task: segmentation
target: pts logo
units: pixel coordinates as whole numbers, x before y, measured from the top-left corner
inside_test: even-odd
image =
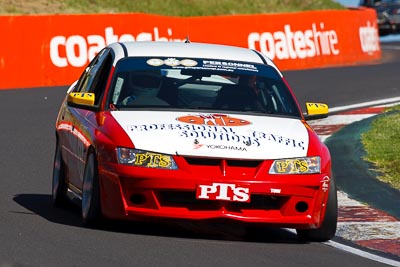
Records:
[[[196,195],[198,199],[217,200],[231,201],[242,202],[250,202],[250,191],[248,187],[239,186],[235,184],[215,183],[210,184],[212,185],[199,185],[197,189]]]

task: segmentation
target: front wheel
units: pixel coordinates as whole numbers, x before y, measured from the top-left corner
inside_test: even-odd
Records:
[[[56,207],[63,207],[66,203],[67,199],[66,194],[67,194],[66,169],[64,161],[62,155],[61,147],[59,143],[59,141],[57,141],[54,159],[53,171],[52,184],[52,193],[53,205]]]
[[[332,176],[330,187],[327,204],[324,220],[320,227],[316,229],[297,229],[297,234],[300,239],[305,241],[309,241],[322,242],[327,241],[331,239],[335,236],[337,225],[338,210],[337,195],[337,191],[335,182]]]
[[[85,167],[83,179],[82,200],[82,219],[85,226],[94,226],[99,221],[101,217],[100,194],[98,172],[97,163],[95,155],[92,151],[88,155]]]

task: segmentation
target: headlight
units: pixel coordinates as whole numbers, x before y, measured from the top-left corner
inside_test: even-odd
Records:
[[[152,168],[173,169],[177,169],[177,166],[172,156],[163,154],[157,153],[141,150],[126,148],[119,147],[117,150],[117,158],[119,163],[122,164],[136,166]]]
[[[309,174],[320,173],[320,157],[316,156],[314,157],[307,157],[287,159],[283,159],[275,160],[272,165],[269,171],[269,174]]]

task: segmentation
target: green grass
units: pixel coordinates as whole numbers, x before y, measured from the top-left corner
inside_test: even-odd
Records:
[[[364,159],[370,162],[375,166],[375,170],[379,173],[378,179],[389,184],[396,189],[400,189],[400,113],[400,105],[387,110],[385,114],[379,118],[373,121],[370,129],[362,135],[361,139],[367,154]]]
[[[23,0],[19,1],[3,1],[0,2],[0,13],[25,14],[56,13],[116,13],[135,12],[156,14],[172,16],[198,16],[236,14],[278,13],[311,10],[336,9],[344,9],[344,7],[332,0],[128,0],[31,0]]]

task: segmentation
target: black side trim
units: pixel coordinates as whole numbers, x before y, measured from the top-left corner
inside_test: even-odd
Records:
[[[128,56],[128,52],[126,47],[125,44],[121,43],[119,43],[121,46],[124,52],[124,57],[127,57]]]
[[[259,51],[252,49],[252,51],[253,51],[260,57],[264,64],[268,65],[267,61],[265,59]]]

